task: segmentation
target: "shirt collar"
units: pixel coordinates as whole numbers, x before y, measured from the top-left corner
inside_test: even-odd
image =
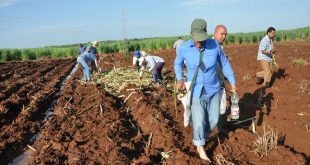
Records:
[[[193,39],[190,39],[189,41],[190,45],[190,49],[191,48],[195,47],[196,49]],[[205,44],[204,47],[200,49],[199,50],[200,53],[201,51],[205,50],[205,46],[206,48]]]
[[[190,46],[190,48],[195,47],[193,39],[191,39],[189,40]]]

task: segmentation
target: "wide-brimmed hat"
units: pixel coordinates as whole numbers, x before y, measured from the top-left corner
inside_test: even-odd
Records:
[[[203,41],[207,39],[207,24],[205,20],[203,19],[197,19],[193,20],[193,21],[191,25],[191,34],[193,39],[199,41]]]

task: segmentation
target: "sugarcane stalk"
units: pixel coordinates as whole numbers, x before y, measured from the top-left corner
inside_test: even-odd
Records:
[[[177,102],[176,89],[176,82],[175,80],[174,89],[173,97],[174,101],[174,107],[176,115],[176,119],[178,117],[177,108]]]

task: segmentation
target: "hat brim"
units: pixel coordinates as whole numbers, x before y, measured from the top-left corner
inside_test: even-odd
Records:
[[[147,55],[146,52],[142,51],[140,51],[141,56],[143,57]]]
[[[203,32],[199,33],[192,33],[192,38],[197,41],[205,41],[207,38],[208,37],[206,32]]]

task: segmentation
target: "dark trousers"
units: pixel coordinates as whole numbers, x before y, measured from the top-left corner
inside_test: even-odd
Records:
[[[153,73],[153,82],[157,83],[159,81],[157,80],[161,80],[163,79],[162,74],[162,72],[161,72],[165,64],[165,62],[160,62],[156,63],[156,64],[152,71]]]
[[[94,71],[96,71],[96,66],[94,61],[90,61],[92,62],[88,62],[88,64],[90,68],[90,74],[93,74]]]
[[[135,64],[134,68],[137,69],[138,73],[140,71],[139,60],[137,60]]]

